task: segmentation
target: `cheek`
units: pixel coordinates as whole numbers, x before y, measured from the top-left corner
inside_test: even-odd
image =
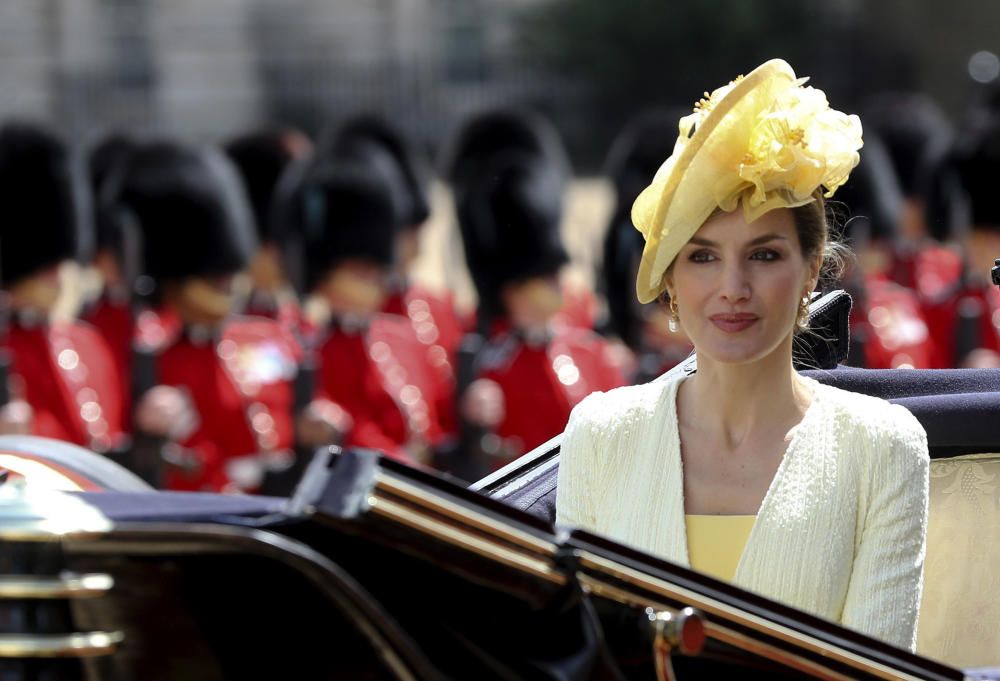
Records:
[[[698,267],[686,262],[676,264],[671,274],[670,284],[679,302],[683,300],[692,301],[702,299],[709,295],[715,287],[714,283],[716,276],[712,271],[713,267],[704,265]]]
[[[797,308],[801,296],[805,288],[805,277],[801,269],[796,267],[773,267],[760,275],[755,289],[758,295],[772,304]]]

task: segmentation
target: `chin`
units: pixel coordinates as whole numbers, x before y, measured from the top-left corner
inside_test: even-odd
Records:
[[[767,334],[756,334],[743,338],[727,338],[724,334],[713,327],[709,329],[702,337],[694,342],[695,349],[699,357],[703,357],[719,364],[736,365],[743,365],[752,364],[767,359],[772,358],[775,353],[783,352],[788,336],[776,338],[767,336]],[[789,360],[791,356],[789,351]]]

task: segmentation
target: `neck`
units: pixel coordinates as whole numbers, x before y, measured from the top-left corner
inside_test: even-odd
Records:
[[[336,300],[327,300],[327,309],[330,316],[337,318],[344,319],[348,318],[353,319],[370,321],[378,314],[379,308],[366,308],[362,306],[343,302]]]
[[[273,304],[277,305],[296,298],[295,294],[291,287],[286,285],[279,285],[269,288],[263,288],[257,287],[251,290],[247,300],[250,305],[262,305]]]
[[[110,283],[105,285],[102,294],[105,301],[117,306],[123,306],[131,303],[131,294],[127,286],[121,283]]]
[[[187,310],[182,310],[179,315],[183,324],[188,327],[196,327],[208,329],[218,329],[222,327],[228,318],[228,316],[220,316],[215,314],[205,313]]]
[[[699,423],[699,427],[719,433],[725,441],[735,447],[753,433],[790,421],[797,423],[804,414],[811,398],[809,390],[794,370],[791,359],[791,335],[786,342],[766,357],[751,363],[738,365],[715,362],[699,354],[697,372],[685,382],[686,413]]]

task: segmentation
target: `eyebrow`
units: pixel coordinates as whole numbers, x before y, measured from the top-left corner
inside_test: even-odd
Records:
[[[748,242],[747,246],[756,246],[774,240],[783,240],[787,241],[788,237],[775,233],[768,233],[755,238]],[[719,244],[711,240],[695,236],[690,239],[688,243],[695,245],[707,247],[717,247]]]

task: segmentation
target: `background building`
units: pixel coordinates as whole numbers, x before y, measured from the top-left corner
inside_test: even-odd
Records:
[[[463,114],[500,102],[537,108],[553,117],[569,141],[571,155],[584,172],[596,169],[613,133],[629,113],[647,105],[689,106],[706,83],[720,83],[772,56],[783,56],[822,85],[846,109],[878,89],[918,89],[930,92],[953,117],[960,117],[978,85],[969,77],[969,61],[976,52],[1000,53],[1000,5],[969,0],[859,2],[697,0],[692,2],[573,0],[140,0],[6,0],[0,6],[0,114],[51,118],[79,137],[117,125],[178,132],[196,139],[210,140],[263,121],[289,122],[316,134],[358,108],[387,113],[431,149],[437,149]],[[988,55],[979,71],[989,77],[992,67]]]

